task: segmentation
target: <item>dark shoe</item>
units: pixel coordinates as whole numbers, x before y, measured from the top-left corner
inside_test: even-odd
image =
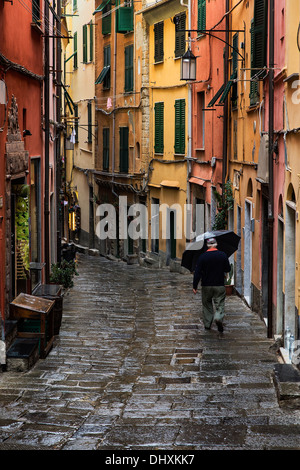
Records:
[[[215,322],[217,326],[219,332],[223,332],[223,325],[221,321],[217,321]]]
[[[211,328],[210,327],[206,327],[205,325],[205,330],[210,330]]]

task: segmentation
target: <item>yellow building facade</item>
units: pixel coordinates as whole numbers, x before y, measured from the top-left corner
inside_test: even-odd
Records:
[[[147,201],[148,205],[149,229],[148,251],[159,260],[160,265],[169,264],[181,256],[185,248],[185,207],[188,195],[187,179],[188,127],[188,86],[186,82],[180,80],[180,59],[187,47],[187,35],[185,31],[187,27],[187,8],[181,3],[175,0],[157,2],[151,5],[144,4],[142,12],[148,32],[149,90],[149,154],[148,193]],[[179,27],[182,31],[176,32],[174,17],[179,17]]]
[[[93,20],[93,13],[95,9],[95,0],[75,1],[66,3],[65,11],[71,38],[66,49],[66,54],[64,59],[65,69],[64,69],[66,88],[65,100],[68,119],[66,119],[67,142],[66,159],[66,191],[68,195],[69,227],[69,234],[72,239],[86,246],[92,247],[94,242],[94,211],[93,196],[94,192],[92,171],[95,165],[96,134],[95,127],[95,26]]]

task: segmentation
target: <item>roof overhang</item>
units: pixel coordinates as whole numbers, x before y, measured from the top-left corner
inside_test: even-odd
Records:
[[[146,21],[150,26],[162,20],[166,19],[171,18],[180,12],[187,10],[188,4],[183,2],[183,0],[160,0],[150,4],[138,12],[142,13]]]

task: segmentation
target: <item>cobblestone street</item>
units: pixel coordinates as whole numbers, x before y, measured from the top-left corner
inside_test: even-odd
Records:
[[[204,330],[200,315],[200,295],[192,294],[192,276],[173,273],[166,269],[159,271],[109,260],[101,257],[80,254],[78,258],[78,275],[74,280],[74,287],[65,294],[62,325],[54,346],[47,358],[41,360],[27,373],[7,372],[0,373],[0,449],[107,450],[227,450],[300,449],[300,411],[280,409],[271,375],[277,358],[270,348],[274,341],[268,339],[264,323],[237,296],[227,297],[224,332],[221,336],[215,327],[210,331]]]

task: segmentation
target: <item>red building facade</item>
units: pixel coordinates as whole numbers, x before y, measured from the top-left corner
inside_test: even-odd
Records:
[[[43,209],[44,179],[43,102],[44,70],[43,63],[43,9],[38,0],[27,3],[0,1],[0,125],[0,307],[3,321],[9,314],[9,304],[19,292],[31,292],[29,262],[41,262],[43,258]]]

